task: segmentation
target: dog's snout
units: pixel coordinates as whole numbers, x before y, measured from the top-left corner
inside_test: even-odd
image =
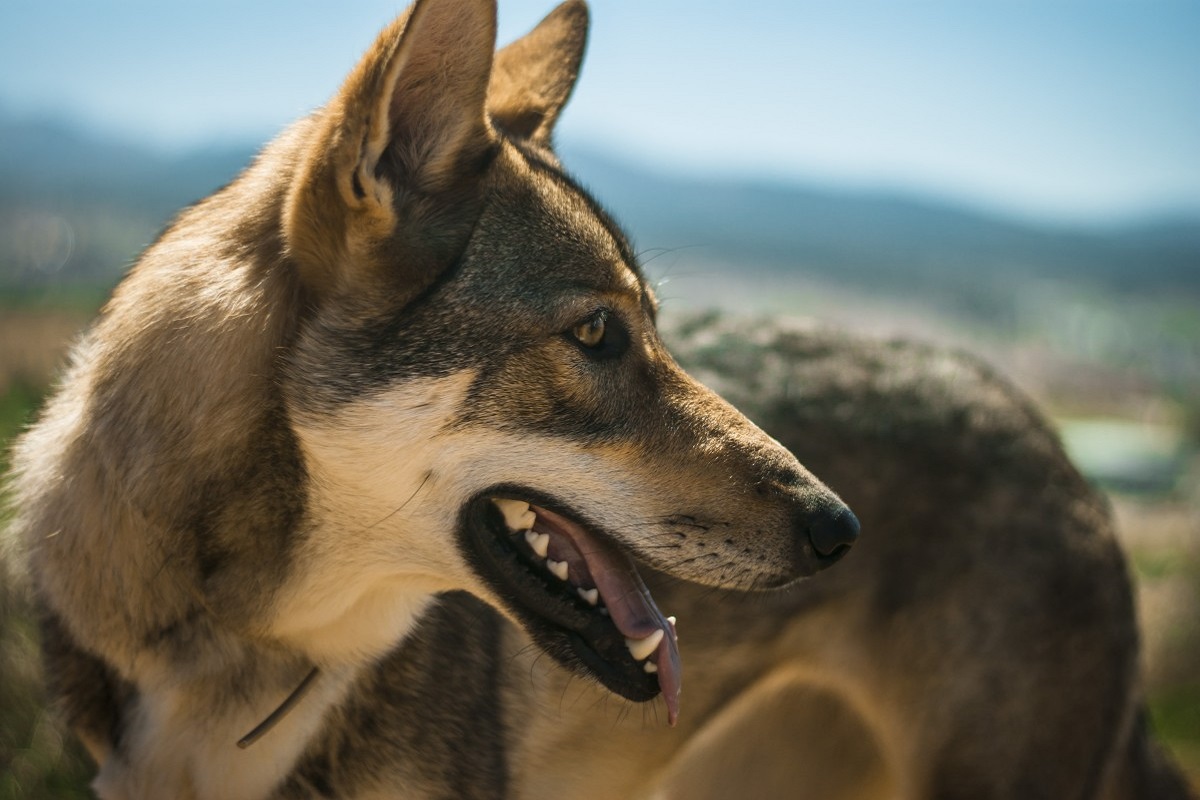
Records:
[[[839,502],[802,515],[799,524],[803,533],[818,558],[820,567],[828,566],[842,557],[857,540],[860,530],[860,524],[857,518],[849,508]]]

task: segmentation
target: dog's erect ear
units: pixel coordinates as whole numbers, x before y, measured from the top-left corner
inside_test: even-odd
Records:
[[[589,18],[587,6],[583,0],[568,0],[553,11],[530,33],[502,49],[497,55],[488,92],[488,110],[495,124],[509,134],[548,146],[553,127],[576,82],[585,50]]]
[[[283,214],[288,249],[299,263],[309,286],[320,293],[361,284],[364,274],[377,277],[384,270],[389,284],[418,290],[429,284],[463,246],[474,220],[476,185],[497,142],[484,109],[495,47],[495,0],[419,0],[380,35],[328,106],[315,116],[299,161]]]

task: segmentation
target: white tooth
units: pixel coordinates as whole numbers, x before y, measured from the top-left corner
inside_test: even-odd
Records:
[[[656,663],[648,661],[644,663],[644,671],[647,673],[657,673],[658,669]]]
[[[674,627],[677,623],[677,618],[674,616],[669,616],[665,619]]]
[[[561,580],[566,581],[568,577],[568,564],[564,561],[556,561],[552,559],[547,559],[546,564],[549,570],[557,577]]]
[[[548,552],[548,546],[550,539],[550,535],[536,533],[530,529],[525,532],[525,539],[535,553],[540,557],[545,558]]]
[[[663,629],[658,629],[653,633],[642,639],[634,639],[626,638],[626,645],[635,660],[640,661],[648,657],[656,650],[664,635]]]
[[[504,498],[492,498],[494,502],[503,514],[506,524],[510,530],[515,531],[526,530],[532,527],[536,519],[536,515],[530,508],[529,503],[522,501]]]
[[[591,605],[593,606],[597,605],[599,597],[598,589],[595,588],[589,589],[578,588],[577,591],[580,596]]]

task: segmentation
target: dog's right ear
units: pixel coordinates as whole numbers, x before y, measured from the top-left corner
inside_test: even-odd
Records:
[[[368,286],[385,286],[398,301],[419,294],[462,251],[479,209],[477,183],[496,146],[496,139],[484,107],[495,45],[495,0],[419,0],[380,35],[327,107],[315,115],[301,154],[284,209],[284,234],[289,254],[299,266],[308,289],[319,295],[359,290]]]
[[[589,21],[588,9],[585,0],[566,0],[549,14],[529,33],[505,47],[497,53],[488,93],[488,110],[497,126],[509,134],[549,147],[552,130],[576,83],[585,51]]]

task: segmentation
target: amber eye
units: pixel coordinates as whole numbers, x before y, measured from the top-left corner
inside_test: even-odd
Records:
[[[598,362],[612,360],[620,357],[629,349],[629,334],[619,318],[607,309],[600,309],[562,334],[575,344],[588,358]]]
[[[607,324],[607,313],[599,312],[573,328],[572,335],[584,346],[590,348],[599,348],[604,342]]]

